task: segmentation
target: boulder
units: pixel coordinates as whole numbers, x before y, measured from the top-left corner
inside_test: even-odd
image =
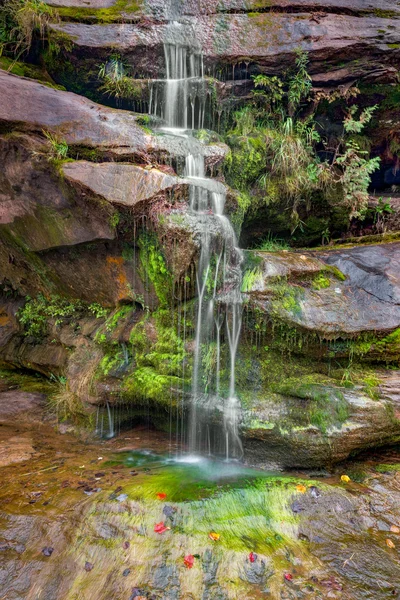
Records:
[[[95,147],[100,151],[111,150],[118,147],[126,155],[146,152],[151,146],[151,137],[137,124],[135,115],[129,113],[104,107],[78,95],[49,87],[28,79],[0,71],[0,121],[12,125],[18,130],[40,132],[44,129],[50,130],[71,145]]]
[[[164,173],[156,169],[147,169],[133,165],[117,163],[92,163],[85,161],[75,161],[75,162],[63,164],[63,172],[67,180],[75,184],[82,185],[113,204],[121,204],[132,208],[147,200],[151,200],[161,192],[166,191],[178,193],[182,185],[178,178]]]
[[[0,177],[0,234],[7,235],[24,246],[27,250],[36,252],[62,246],[70,246],[90,242],[94,240],[112,240],[115,236],[115,230],[110,224],[110,214],[99,204],[96,210],[90,210],[87,200],[71,192],[50,162],[47,153],[48,147],[40,137],[23,134],[0,137],[0,159],[2,166]]]
[[[293,395],[270,394],[255,402],[250,410],[245,411],[242,433],[246,461],[251,464],[264,467],[272,463],[284,467],[295,467],[310,468],[330,465],[344,460],[362,450],[400,442],[400,406],[399,399],[392,396],[386,391],[377,399],[373,399],[364,392],[356,388],[350,390],[342,387],[328,386],[321,384],[315,384],[287,390]],[[392,372],[391,383],[398,390],[400,386],[400,371]]]
[[[297,327],[326,339],[355,336],[368,332],[389,333],[400,327],[400,243],[369,245],[345,249],[298,253],[281,252],[275,253],[260,252],[252,253],[253,258],[259,265],[253,268],[247,291],[250,302],[272,318],[277,317],[289,325]],[[278,278],[285,278],[283,282]]]

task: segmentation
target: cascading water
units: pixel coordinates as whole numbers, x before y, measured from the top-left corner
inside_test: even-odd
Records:
[[[192,453],[224,454],[227,458],[241,458],[242,447],[238,431],[239,403],[235,395],[235,374],[236,354],[241,328],[242,300],[240,291],[242,278],[241,265],[243,257],[237,245],[236,237],[229,219],[223,214],[226,197],[226,190],[223,184],[205,177],[205,161],[199,145],[187,129],[203,128],[205,110],[204,93],[199,93],[207,87],[203,74],[203,62],[201,53],[196,47],[169,42],[164,45],[167,79],[162,82],[162,93],[159,80],[153,86],[151,92],[150,111],[153,115],[161,116],[166,123],[168,133],[185,138],[186,156],[184,177],[189,184],[190,212],[195,220],[201,247],[196,279],[198,298],[192,388],[192,403],[187,442]],[[227,389],[222,389],[220,373],[221,369],[221,350],[225,327],[229,350],[229,384]],[[213,389],[206,388],[204,380],[204,359],[211,354],[215,357],[212,368]],[[180,24],[174,23],[170,25],[174,32],[179,30]]]

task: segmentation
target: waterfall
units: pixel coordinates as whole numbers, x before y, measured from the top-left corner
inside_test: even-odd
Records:
[[[242,447],[238,430],[238,422],[240,405],[235,394],[235,372],[236,356],[241,327],[242,311],[241,283],[243,255],[238,247],[233,227],[224,213],[226,190],[224,185],[205,176],[205,160],[198,143],[189,144],[191,139],[195,142],[190,129],[203,128],[205,115],[205,95],[199,94],[199,90],[205,89],[205,84],[202,54],[194,44],[184,45],[169,41],[164,46],[166,70],[166,80],[154,82],[151,92],[150,112],[165,121],[168,133],[185,138],[188,150],[186,155],[184,176],[189,185],[190,213],[195,220],[200,239],[200,254],[196,277],[198,302],[195,331],[195,341],[192,386],[192,399],[187,440],[191,453],[223,454],[227,459],[242,457]],[[221,390],[221,348],[226,339],[229,347],[229,384],[226,390]],[[206,389],[204,361],[207,356],[215,354],[210,368],[213,372],[213,390]],[[178,23],[171,23],[172,33],[180,31]]]

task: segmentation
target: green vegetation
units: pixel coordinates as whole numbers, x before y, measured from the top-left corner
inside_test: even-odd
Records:
[[[156,236],[147,232],[141,234],[138,243],[140,250],[141,276],[148,290],[150,281],[153,285],[157,296],[161,306],[167,306],[171,298],[173,278],[170,272]]]
[[[6,0],[0,8],[0,55],[5,54],[10,55],[17,59],[28,52],[31,47],[35,34],[43,40],[46,36],[49,24],[58,20],[57,13],[53,8],[41,0]]]
[[[100,66],[98,76],[102,83],[99,89],[100,92],[110,97],[121,99],[137,100],[142,98],[143,85],[142,82],[136,81],[127,75],[128,70],[118,55],[112,57],[105,63]]]
[[[322,273],[320,273],[313,279],[312,283],[312,287],[316,290],[326,289],[326,288],[330,287],[330,279],[327,277]]]
[[[316,121],[315,110],[317,104],[312,96],[310,77],[307,70],[308,56],[299,50],[296,60],[295,68],[284,77],[258,75],[254,78],[255,88],[251,102],[233,114],[233,128],[228,130],[225,137],[230,149],[225,166],[227,182],[248,200],[244,212],[253,213],[265,206],[269,207],[276,205],[286,214],[292,235],[298,229],[301,235],[310,227],[302,215],[319,221],[312,224],[316,237],[320,236],[322,243],[328,242],[331,235],[329,224],[331,219],[348,224],[353,217],[365,218],[371,174],[379,167],[379,157],[369,158],[368,151],[362,146],[361,133],[372,118],[376,105],[359,110],[354,104],[348,108],[343,124],[343,130],[331,161],[321,159],[321,150],[325,145],[321,128]]]
[[[289,246],[288,242],[280,238],[274,236],[270,233],[261,243],[257,248],[262,251],[273,252],[279,252],[283,250],[288,250],[290,246]]]
[[[116,0],[112,5],[107,8],[91,8],[79,6],[71,7],[58,7],[57,10],[58,15],[64,20],[96,22],[106,24],[116,22],[125,22],[130,20],[130,14],[135,15],[142,7],[140,0]]]
[[[245,271],[243,276],[242,283],[241,291],[245,293],[251,291],[259,285],[263,283],[263,274],[261,270],[257,267],[252,269]]]
[[[44,135],[48,141],[50,146],[49,160],[55,162],[64,161],[68,158],[69,146],[65,140],[61,139],[49,132],[43,131]]]
[[[88,304],[80,300],[74,300],[55,295],[53,295],[48,298],[39,293],[35,299],[27,296],[25,305],[17,312],[18,319],[24,329],[24,334],[36,339],[40,339],[47,335],[50,321],[53,321],[57,326],[72,320],[74,323],[86,313],[91,313],[97,318],[103,318],[108,312],[97,303]]]
[[[172,323],[170,311],[166,309],[159,309],[151,316],[147,314],[133,329],[130,337],[135,365],[133,372],[124,379],[122,386],[122,397],[129,401],[150,401],[166,405],[171,399],[171,393],[175,403],[184,389],[190,382],[190,368],[186,351],[182,340]]]

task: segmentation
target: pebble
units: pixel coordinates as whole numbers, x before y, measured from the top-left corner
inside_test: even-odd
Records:
[[[54,550],[54,548],[52,547],[44,547],[42,550],[42,554],[47,557],[50,557],[52,554]]]

